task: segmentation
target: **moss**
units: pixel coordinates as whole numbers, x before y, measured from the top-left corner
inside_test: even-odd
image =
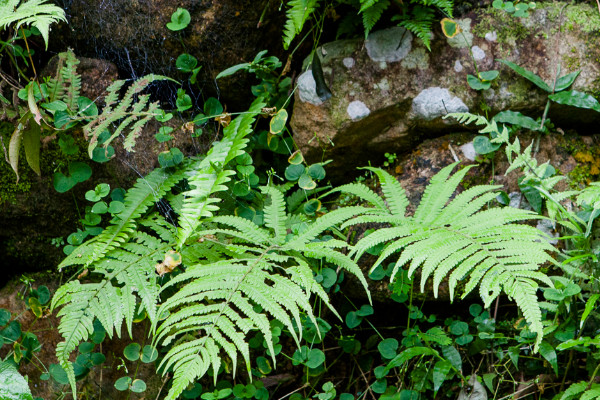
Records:
[[[477,36],[483,38],[487,32],[495,31],[497,35],[497,42],[501,44],[514,44],[527,38],[531,31],[521,23],[519,19],[512,16],[504,11],[490,7],[479,11],[478,15],[480,22],[472,28],[472,32]]]
[[[541,3],[541,7],[542,7],[548,10],[548,16],[554,20],[560,20],[560,27],[561,31],[574,31],[576,28],[586,33],[597,33],[600,29],[600,15],[597,9],[588,4],[572,4],[565,6],[565,3]]]
[[[564,55],[562,58],[563,65],[567,70],[572,71],[579,69],[581,65],[579,57],[575,56],[570,56]]]

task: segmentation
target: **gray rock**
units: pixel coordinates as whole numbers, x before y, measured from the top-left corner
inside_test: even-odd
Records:
[[[432,87],[424,90],[415,97],[412,103],[412,111],[416,117],[424,120],[429,121],[447,114],[457,112],[468,112],[469,108],[465,105],[463,101],[457,97],[451,95],[448,89],[437,87]]]
[[[401,27],[394,27],[388,29],[371,33],[365,43],[366,50],[370,58],[374,61],[396,62],[401,60],[408,55],[412,47],[413,35],[405,29]]]
[[[350,103],[347,108],[347,113],[352,120],[358,120],[363,118],[369,115],[370,111],[367,107],[363,102],[357,100]]]
[[[297,82],[298,86],[297,90],[301,101],[310,103],[314,105],[321,105],[323,102],[319,97],[316,91],[316,83],[313,76],[312,70],[308,70],[299,77]]]

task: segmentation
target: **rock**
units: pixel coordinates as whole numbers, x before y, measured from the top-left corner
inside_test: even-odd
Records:
[[[345,40],[325,44],[316,51],[321,55],[325,81],[334,95],[324,103],[316,95],[310,69],[301,75],[291,122],[295,139],[309,163],[323,159],[333,159],[329,175],[335,183],[349,178],[347,160],[351,160],[352,166],[383,162],[383,153],[408,153],[424,139],[450,132],[458,126],[453,122],[441,118],[452,111],[482,113],[480,106],[484,104],[490,117],[502,110],[519,111],[534,118],[541,117],[547,100],[547,94],[496,60],[506,59],[538,74],[547,82],[553,82],[559,63],[562,75],[582,70],[572,89],[600,93],[600,49],[596,44],[599,35],[600,19],[594,7],[583,4],[552,3],[539,6],[529,18],[515,18],[504,12],[493,9],[473,12],[457,20],[463,32],[452,39],[445,38],[437,27],[434,31],[431,52],[427,51],[420,40],[402,28],[396,27],[372,33],[367,40]],[[553,123],[564,128],[578,128],[582,134],[590,132],[600,120],[600,113],[552,103],[549,115]],[[476,75],[473,58],[479,71],[498,70],[500,75],[489,90],[475,91],[466,84],[467,74]]]
[[[170,0],[148,0],[140,1],[118,0],[62,0],[57,3],[66,10],[68,21],[61,29],[55,28],[51,34],[50,47],[57,51],[63,51],[65,45],[73,47],[76,54],[88,57],[103,58],[115,63],[124,77],[139,77],[152,73],[187,81],[189,74],[178,72],[174,62],[181,53],[189,53],[198,59],[198,65],[203,67],[198,75],[198,85],[214,94],[218,94],[240,106],[249,104],[251,99],[250,82],[254,79],[253,75],[238,73],[233,77],[214,81],[215,76],[226,68],[239,63],[252,61],[259,50],[268,49],[270,55],[277,55],[282,59],[283,52],[281,31],[285,20],[285,12],[279,12],[279,4],[265,0],[255,1],[224,0],[220,1],[206,0],[185,0],[174,2]],[[191,23],[183,30],[174,32],[165,27],[178,7],[187,9],[191,16]],[[173,95],[177,88],[173,85],[166,85],[161,88]]]

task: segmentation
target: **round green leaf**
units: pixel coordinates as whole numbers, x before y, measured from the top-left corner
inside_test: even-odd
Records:
[[[306,366],[310,368],[316,368],[323,364],[325,360],[325,355],[322,350],[315,348],[314,348],[309,351]]]
[[[92,154],[92,160],[98,163],[102,163],[110,161],[114,156],[115,152],[114,148],[110,145],[106,147],[102,146],[94,148]]]
[[[123,211],[125,207],[124,208],[124,204],[120,201],[111,201],[109,206],[108,208],[108,212],[112,214],[117,214]]]
[[[209,97],[206,101],[203,108],[205,114],[209,117],[214,117],[214,116],[222,114],[224,110],[223,107],[219,101],[219,100],[213,97]]]
[[[98,109],[96,105],[93,101],[86,97],[80,96],[77,101],[79,114],[83,116],[92,117],[98,115]]]
[[[325,170],[321,164],[312,164],[308,169],[308,175],[313,179],[317,180],[321,180],[325,178],[326,174]]]
[[[191,16],[189,12],[185,9],[181,8],[177,8],[177,10],[172,14],[171,18],[171,22],[166,24],[167,28],[173,31],[177,31],[185,29],[191,21]]]
[[[74,162],[69,165],[69,170],[70,174],[76,183],[83,182],[90,178],[92,174],[92,170],[90,166],[82,162]]]
[[[356,312],[359,316],[363,317],[371,315],[374,313],[373,307],[369,305],[362,305],[360,309]]]
[[[492,83],[488,82],[484,82],[478,78],[472,75],[468,74],[467,77],[467,82],[470,87],[475,90],[486,90],[490,88]]]
[[[285,171],[285,176],[287,180],[291,181],[295,181],[299,179],[303,175],[305,171],[305,167],[303,165],[299,164],[294,164],[288,166]]]
[[[50,375],[57,383],[65,385],[69,383],[68,377],[67,374],[61,366],[57,364],[51,364],[49,368],[49,371]]]
[[[243,181],[239,181],[234,184],[232,191],[233,190],[234,195],[239,197],[243,197],[249,194],[250,192],[250,188],[248,184]]]
[[[272,367],[269,360],[265,357],[259,356],[256,360],[256,364],[259,371],[264,375],[266,375],[272,372]]]
[[[385,359],[390,359],[394,358],[397,354],[396,353],[399,344],[397,340],[393,338],[388,338],[381,341],[378,345],[378,349],[381,355]]]
[[[469,327],[467,323],[463,321],[453,321],[451,325],[450,326],[450,332],[455,335],[458,336],[465,335],[463,334],[468,334],[469,330]]]
[[[491,70],[489,71],[485,71],[478,74],[481,81],[487,82],[492,81],[498,77],[499,75],[499,71],[495,70]]]
[[[490,139],[487,136],[479,135],[474,138],[473,143],[474,150],[479,154],[488,154],[493,152],[499,149],[500,145],[501,144],[491,143]]]
[[[195,57],[189,54],[185,53],[179,55],[176,61],[176,67],[180,70],[184,72],[192,72],[197,65],[198,61]]]
[[[131,381],[130,377],[125,376],[120,378],[114,383],[114,387],[118,390],[121,391],[125,391],[129,389],[129,385]]]
[[[144,363],[150,363],[156,360],[158,356],[158,352],[155,347],[149,345],[145,345],[142,351],[141,360]]]
[[[352,329],[358,326],[362,321],[362,317],[359,316],[353,311],[347,313],[345,318],[345,322],[348,327],[348,328]]]
[[[64,193],[73,188],[77,183],[72,177],[66,177],[63,173],[59,172],[55,172],[53,179],[53,185],[56,191],[60,193]]]
[[[12,320],[4,329],[0,330],[0,337],[2,337],[5,342],[9,342],[11,343],[17,341],[21,335],[22,331],[21,330],[21,325],[16,320]]]
[[[0,326],[4,326],[10,321],[11,315],[10,311],[9,311],[5,309],[0,309]]]
[[[285,109],[281,109],[273,116],[270,122],[270,133],[274,135],[278,135],[282,133],[283,129],[284,129],[288,118],[288,114]]]
[[[108,207],[104,200],[93,205],[91,212],[95,214],[103,214],[107,212],[108,211]]]
[[[333,286],[337,281],[337,276],[336,271],[330,268],[323,268],[321,272],[323,279],[321,283],[324,288],[329,288]]]
[[[95,346],[95,344],[90,342],[82,342],[78,347],[79,352],[80,354],[84,354],[91,353],[93,350]]]
[[[135,361],[139,359],[140,355],[141,346],[137,343],[131,343],[124,348],[123,353],[125,358],[131,361]]]
[[[132,392],[137,393],[141,393],[145,391],[147,387],[145,382],[143,380],[139,379],[135,379],[131,384],[131,386],[130,388]]]
[[[302,163],[304,160],[301,150],[297,150],[289,156],[288,161],[291,164],[295,165],[302,164]]]
[[[307,215],[314,215],[315,213],[316,212],[320,210],[322,205],[320,201],[317,199],[311,199],[305,203],[303,207],[304,211]]]
[[[37,297],[39,301],[42,305],[46,304],[50,299],[51,295],[49,290],[46,286],[42,285],[37,288]]]
[[[61,134],[60,136],[59,134],[59,139],[58,143],[61,150],[65,155],[72,155],[77,154],[77,153],[79,149],[77,145],[76,146],[75,141],[73,137],[69,135]]]
[[[298,184],[300,188],[307,190],[311,190],[316,188],[316,182],[313,181],[310,176],[306,174],[302,174],[299,178],[298,180]],[[293,166],[294,165],[290,165],[288,168]]]
[[[106,357],[101,353],[92,353],[90,359],[91,363],[95,366],[99,365],[105,362],[106,361]]]

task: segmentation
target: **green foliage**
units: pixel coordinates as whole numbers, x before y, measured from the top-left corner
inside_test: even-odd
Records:
[[[361,184],[353,184],[340,187],[336,191],[352,193],[375,206],[369,213],[349,221],[346,225],[376,222],[390,224],[391,227],[382,228],[365,237],[356,244],[351,254],[357,259],[369,249],[382,243],[387,243],[372,268],[374,269],[395,253],[401,252],[392,272],[391,281],[405,264],[410,263],[408,273],[410,277],[421,266],[421,291],[429,277],[433,275],[433,288],[435,296],[442,279],[448,277],[451,300],[458,283],[468,275],[463,291],[463,297],[477,286],[481,297],[487,307],[502,291],[514,299],[531,326],[531,330],[537,333],[536,348],[541,342],[543,335],[541,312],[536,297],[537,285],[536,280],[551,284],[546,274],[537,271],[542,263],[555,261],[546,253],[555,251],[554,247],[542,239],[539,230],[527,225],[518,225],[513,222],[534,219],[536,215],[527,211],[511,208],[493,208],[482,210],[485,205],[496,197],[499,186],[487,185],[473,187],[451,199],[457,186],[470,168],[465,168],[451,176],[450,172],[457,164],[452,164],[435,175],[426,189],[419,205],[413,216],[405,216],[408,201],[403,189],[393,177],[383,170],[368,168],[379,177],[386,205],[372,192]]]
[[[9,361],[2,361],[0,364],[0,397],[4,400],[34,400],[26,380],[23,376],[19,374],[13,363]]]
[[[286,14],[287,20],[284,27],[283,40],[283,47],[287,50],[291,42],[302,30],[305,23],[315,11],[319,5],[319,0],[290,0],[287,4],[287,9]]]
[[[18,0],[4,0],[0,6],[0,30],[3,30],[14,23],[15,29],[19,29],[23,25],[30,25],[38,29],[44,39],[47,49],[50,26],[51,24],[66,20],[64,11],[59,7],[52,4],[47,4],[47,0],[28,0],[24,1]]]
[[[132,83],[120,99],[119,92],[127,81],[117,80],[107,88],[107,94],[105,98],[105,105],[101,114],[94,117],[83,128],[85,135],[89,142],[88,153],[92,159],[94,149],[98,146],[98,137],[115,123],[117,127],[103,143],[103,147],[107,147],[113,139],[122,134],[126,136],[124,143],[124,148],[132,152],[136,140],[145,124],[149,122],[152,118],[160,115],[158,102],[149,102],[150,94],[139,94],[152,82],[170,78],[152,74],[141,78]]]

